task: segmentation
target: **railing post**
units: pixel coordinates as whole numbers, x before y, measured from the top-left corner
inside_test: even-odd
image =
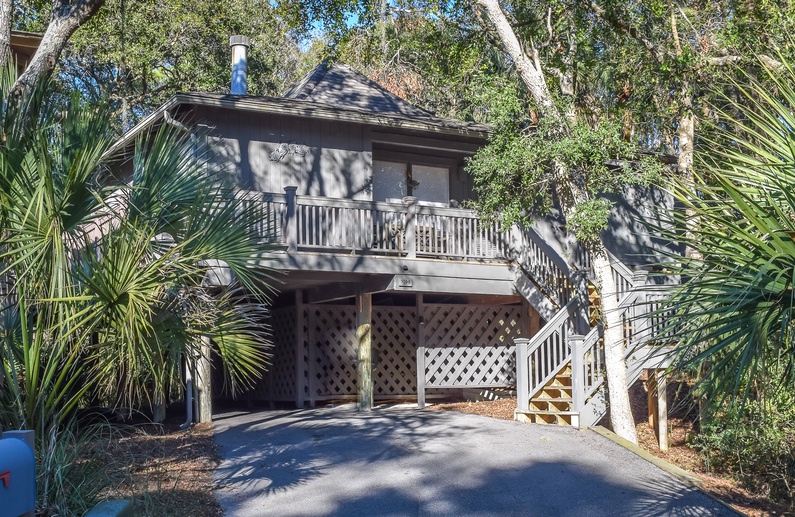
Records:
[[[516,371],[517,393],[517,409],[521,412],[527,412],[529,409],[529,376],[530,374],[528,364],[528,349],[530,340],[526,338],[516,338],[514,340],[516,347]]]
[[[417,198],[413,196],[407,196],[403,198],[403,203],[407,206],[408,210],[406,222],[406,242],[407,258],[416,258],[416,222]]]
[[[426,377],[425,350],[425,343],[424,298],[422,293],[416,293],[417,338],[418,339],[416,353],[417,383],[417,393],[418,409],[423,409],[425,405]]]
[[[590,301],[589,296],[589,286],[586,270],[572,270],[570,273],[571,280],[575,287],[576,292],[576,296],[578,300],[576,318],[574,318],[574,325],[577,332],[586,335],[590,330],[589,305]]]
[[[583,352],[585,335],[569,335],[569,340],[572,356],[572,410],[579,414],[583,409],[585,402],[585,381],[584,377],[585,373],[583,357]]]
[[[297,209],[296,202],[296,196],[297,186],[286,186],[284,189],[286,196],[286,211],[284,219],[284,233],[287,245],[287,252],[297,252],[298,232],[296,214]]]

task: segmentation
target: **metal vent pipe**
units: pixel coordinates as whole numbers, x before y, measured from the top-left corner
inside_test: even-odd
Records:
[[[247,36],[239,35],[230,36],[230,44],[232,48],[232,66],[231,89],[231,94],[236,95],[247,95],[247,49],[250,45],[250,41]]]

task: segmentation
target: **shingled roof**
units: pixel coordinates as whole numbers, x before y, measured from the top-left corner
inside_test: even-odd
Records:
[[[159,124],[182,105],[205,106],[244,111],[350,122],[433,133],[443,133],[480,139],[486,139],[491,127],[481,124],[437,117],[432,114],[414,106],[348,66],[340,64],[329,65],[324,62],[313,70],[281,97],[273,97],[192,92],[178,93],[129,131],[110,148],[109,154],[130,145],[139,134],[154,124]]]
[[[358,109],[380,114],[390,114],[408,117],[415,117],[432,118],[432,114],[414,106],[347,65],[336,63],[330,65],[324,61],[284,94],[285,98],[304,100],[328,105]]]

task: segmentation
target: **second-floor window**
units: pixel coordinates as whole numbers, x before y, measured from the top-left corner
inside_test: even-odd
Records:
[[[411,195],[417,197],[418,203],[433,206],[449,206],[449,169],[445,167],[433,166],[404,162],[393,162],[373,160],[373,200],[378,201],[401,202],[403,197]]]

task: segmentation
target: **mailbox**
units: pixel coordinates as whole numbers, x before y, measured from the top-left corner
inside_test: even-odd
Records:
[[[35,455],[30,446],[21,438],[6,438],[0,439],[0,517],[17,517],[35,510],[36,500]]]

